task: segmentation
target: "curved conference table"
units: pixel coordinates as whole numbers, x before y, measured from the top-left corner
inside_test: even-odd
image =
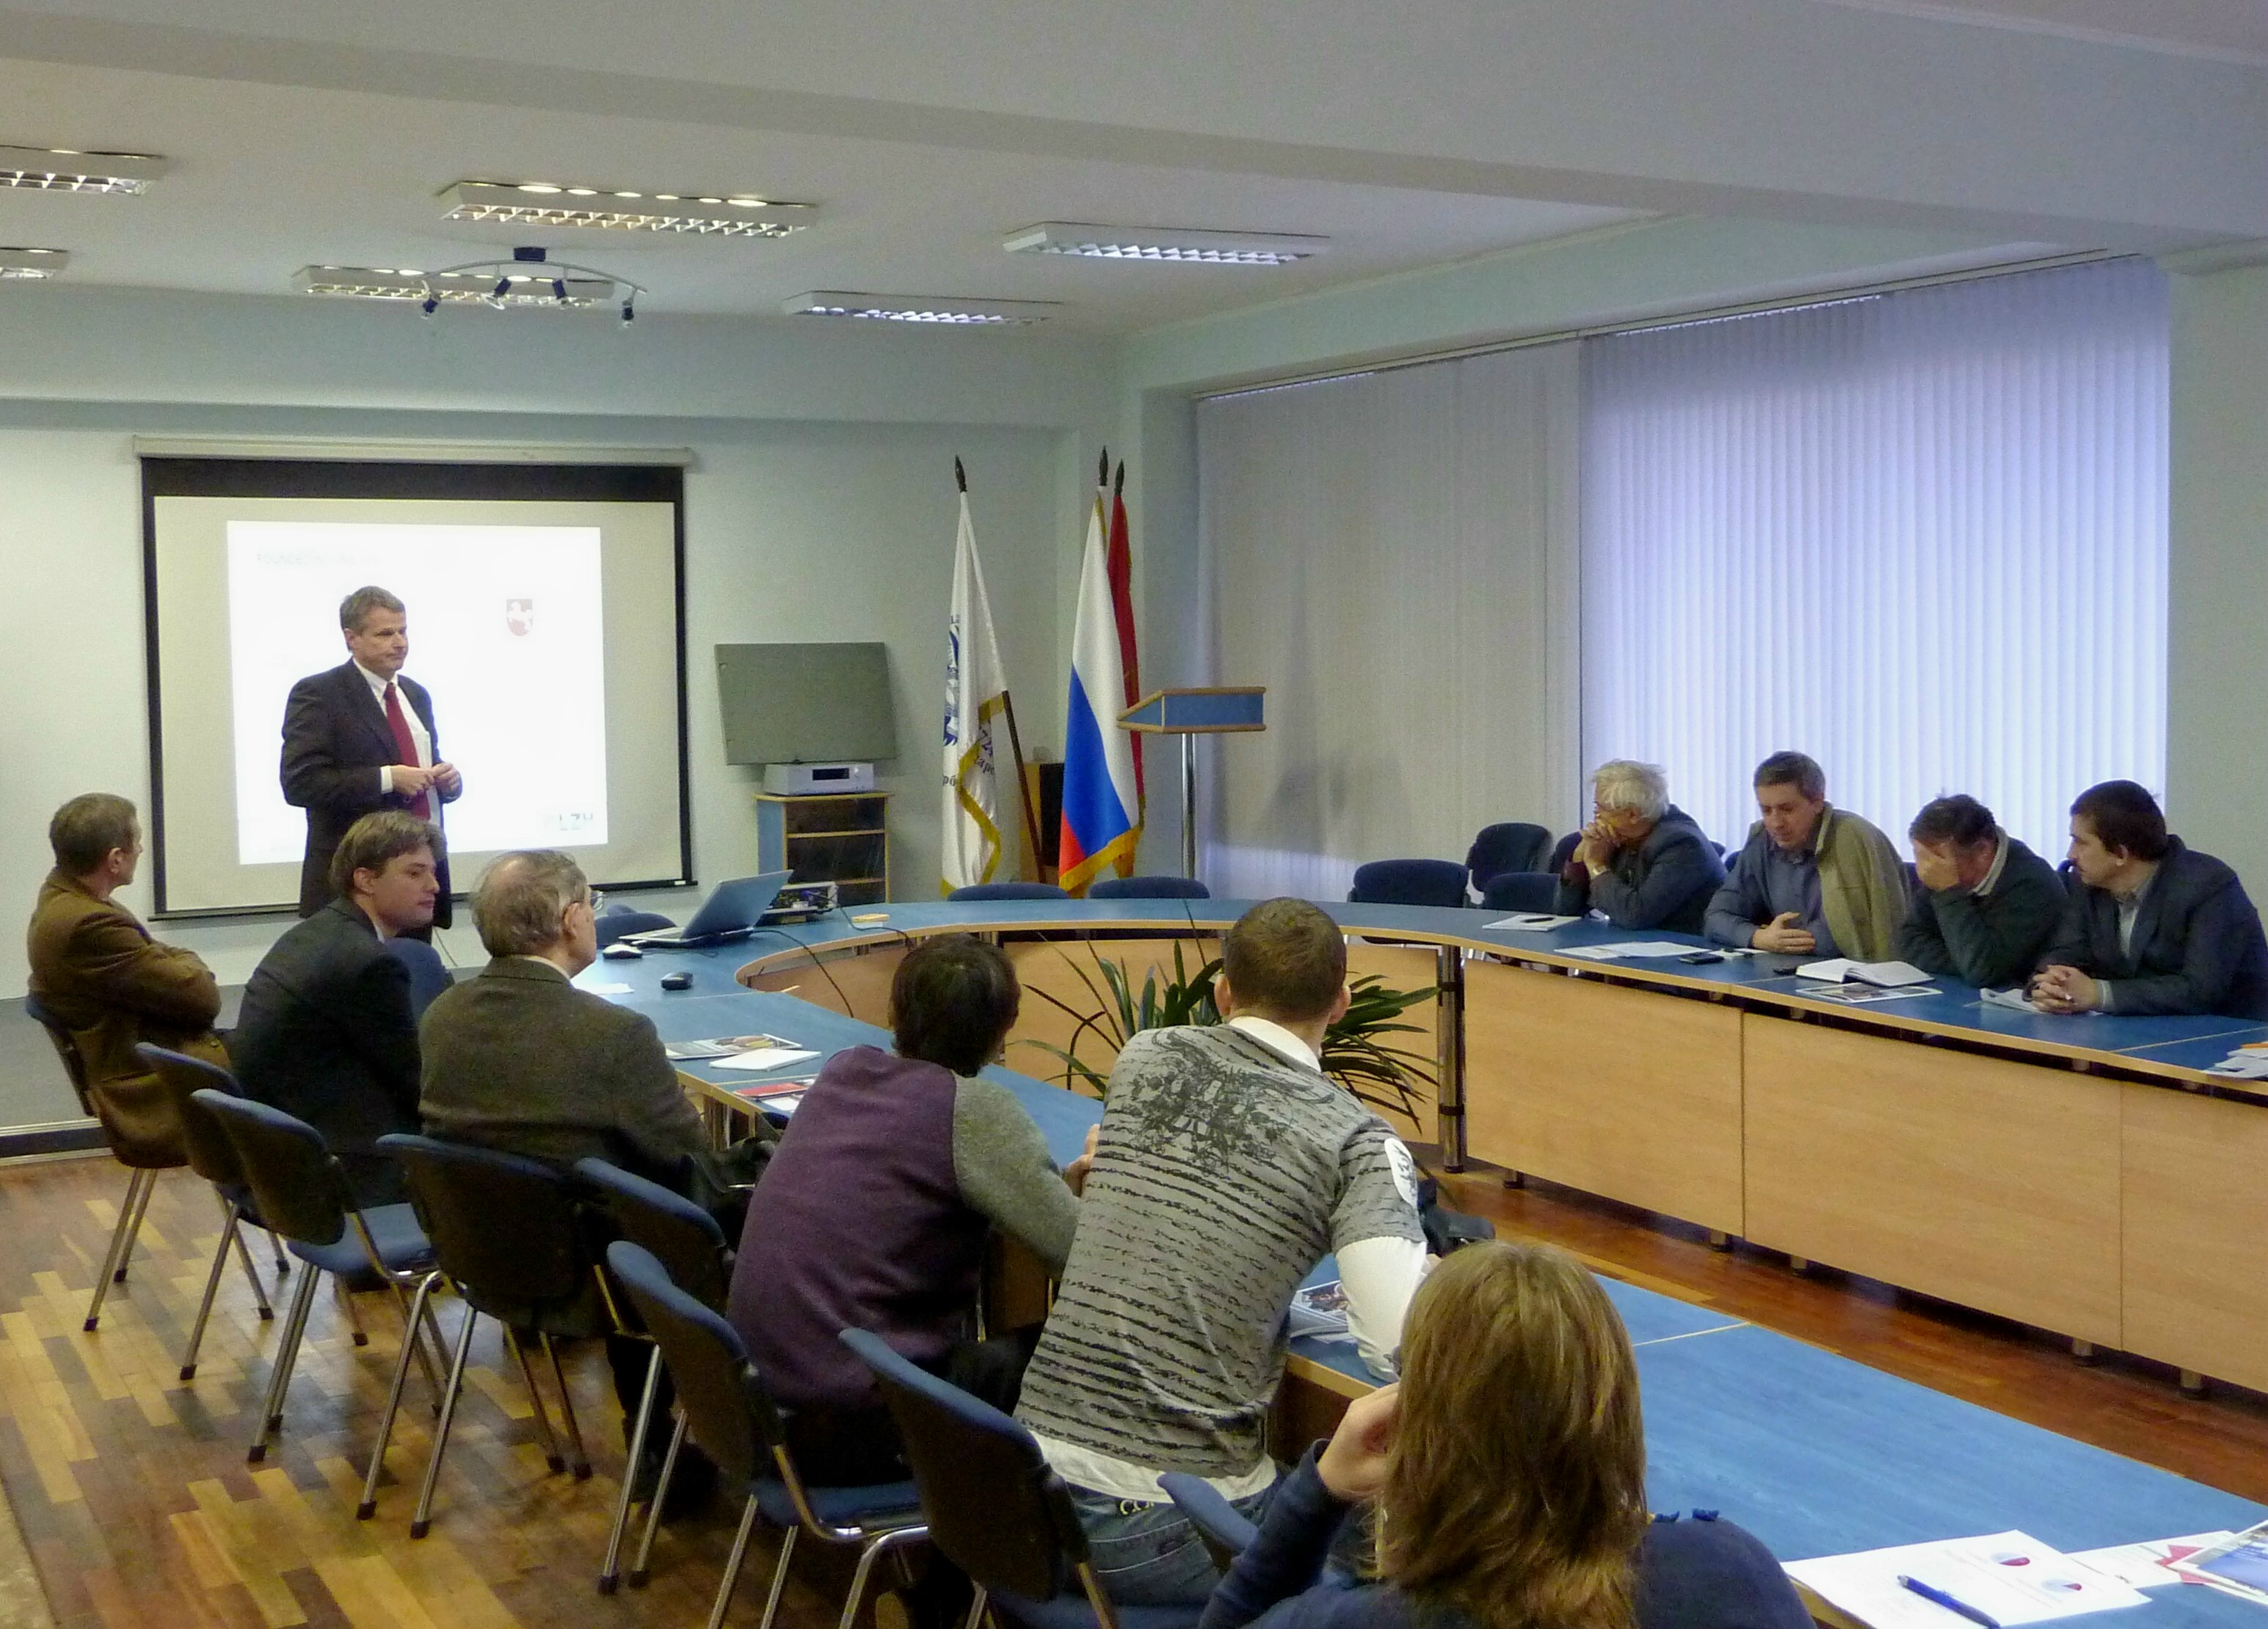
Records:
[[[1650,1503],[1656,1510],[1713,1509],[1743,1523],[1784,1560],[2017,1528],[2067,1552],[2251,1524],[2264,1514],[2247,1501],[1978,1407],[1698,1305],[1606,1280],[1635,1347],[1644,1391]],[[1647,1127],[1638,1105],[1645,1091],[1690,1092],[1713,1063],[1692,1041],[1715,1019],[1732,1024],[1735,1126],[1742,1116],[1746,1025],[1769,1023],[1833,1047],[1868,1040],[1910,1049],[1916,1093],[1929,1107],[1979,1065],[2031,1071],[2052,1087],[2159,1092],[2172,1103],[2251,1113],[2251,1103],[2184,1095],[2180,1076],[2234,1045],[2203,1020],[2127,1039],[2151,1054],[2118,1078],[2077,1071],[2129,1053],[2074,1046],[2072,1038],[2117,1032],[2040,1022],[2041,1062],[1917,1044],[1958,1017],[1908,1000],[1897,1024],[1846,1029],[1791,1022],[1807,1010],[1790,981],[1728,965],[1600,978],[1568,949],[1621,936],[1574,928],[1552,939],[1486,933],[1483,914],[1346,906],[1333,914],[1364,936],[1352,958],[1415,958],[1450,974],[1436,1034],[1452,1064],[1464,1017],[1464,1086],[1482,1149],[1534,1115],[1508,1164],[1548,1175],[1562,1145],[1544,1132],[1565,1120],[1620,1116],[1604,1149],[1637,1137],[1690,1138],[1690,1126]],[[855,1012],[872,1006],[904,946],[935,932],[1000,934],[1033,976],[1064,975],[1063,950],[1092,947],[1133,962],[1172,950],[1160,930],[1211,934],[1240,914],[1237,901],[1167,908],[1140,902],[895,906],[879,933],[830,918],[728,947],[597,963],[576,982],[649,1015],[668,1042],[767,1031],[821,1055],[887,1037]],[[1278,1414],[1279,1452],[1296,1453],[1342,1403],[1373,1383],[1345,1344],[1296,1339]],[[1027,1075],[992,1070],[1031,1112],[1059,1162],[1074,1156],[1101,1105]],[[2206,1589],[2175,1586],[2150,1590],[2146,1629],[2237,1629],[2257,1609]],[[678,1067],[700,1101],[720,1114],[753,1112],[748,1096],[814,1070],[811,1060],[759,1075],[688,1061]],[[1874,1078],[1833,1061],[1813,1074],[1820,1103],[1879,1088]],[[2011,1151],[2005,1137],[1951,1145],[1981,1158]],[[1580,1080],[1571,1074],[1586,1046],[1609,1065]],[[1585,1027],[1550,1047],[1535,1038],[1559,1022]],[[2023,1034],[2025,1016],[2009,1013],[1991,1045]],[[1854,1625],[1815,1597],[1813,1614],[1837,1629]],[[1518,1080],[1517,1107],[1484,1106]],[[662,991],[663,975],[690,972],[691,988]],[[1460,1076],[1451,1072],[1443,1107],[1453,1110]],[[1874,1009],[1833,1019],[1886,1019]],[[2186,1062],[2158,1055],[2187,1046]]]
[[[1809,994],[1788,958],[1736,956],[1716,964],[1586,959],[1587,945],[1683,937],[1580,922],[1543,933],[1491,929],[1496,912],[1335,903],[1325,906],[1354,938],[1350,962],[1403,987],[1439,984],[1430,1029],[1442,1086],[1416,1135],[1438,1140],[1451,1170],[1473,1159],[1692,1222],[1710,1230],[2068,1336],[2080,1353],[2115,1348],[2167,1363],[2191,1386],[2211,1376],[2268,1391],[2268,1087],[2205,1073],[2237,1046],[2268,1039],[2268,1024],[2217,1017],[2050,1016],[1988,1006],[1967,986],[1934,980],[1939,994],[1851,1007]],[[710,970],[881,1023],[889,972],[906,944],[935,933],[997,935],[1015,956],[1028,994],[1022,1025],[1064,1043],[1071,1020],[1033,991],[1091,1009],[1095,954],[1170,971],[1175,943],[1219,935],[1249,902],[1211,899],[894,904],[880,926],[860,928],[839,913],[704,954]],[[1027,1074],[1060,1073],[1044,1053],[1011,1051]]]

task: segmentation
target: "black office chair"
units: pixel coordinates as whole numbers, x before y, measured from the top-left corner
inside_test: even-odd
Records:
[[[1473,892],[1480,893],[1495,876],[1508,872],[1535,871],[1544,869],[1544,856],[1552,840],[1550,831],[1543,826],[1526,822],[1506,822],[1486,826],[1476,834],[1469,849],[1464,866]]]
[[[396,937],[385,942],[384,950],[409,970],[411,984],[411,1004],[413,1017],[421,1017],[435,998],[452,986],[453,977],[436,950],[429,943],[421,940]]]
[[[1558,878],[1556,873],[1527,871],[1503,873],[1491,879],[1482,892],[1484,909],[1494,912],[1552,913],[1557,901]]]
[[[193,1100],[223,1126],[259,1214],[305,1266],[279,1339],[256,1436],[246,1457],[251,1464],[264,1460],[271,1438],[281,1429],[283,1405],[299,1351],[317,1283],[327,1273],[339,1280],[349,1293],[390,1287],[404,1310],[401,1364],[422,1348],[416,1339],[417,1323],[407,1292],[431,1271],[432,1250],[407,1204],[357,1207],[340,1165],[313,1126],[263,1104],[207,1087],[195,1091]],[[356,1345],[366,1344],[357,1325]]]
[[[1089,899],[1200,899],[1211,898],[1208,887],[1199,880],[1161,875],[1146,875],[1120,878],[1113,877],[1096,882],[1088,891]]]
[[[946,897],[949,902],[972,902],[1009,900],[1043,900],[1069,899],[1067,891],[1054,884],[1035,882],[1010,881],[966,885],[954,890]]]
[[[1399,859],[1371,862],[1357,868],[1349,898],[1350,902],[1435,906],[1462,906],[1467,904],[1465,868],[1454,862],[1427,859]]]
[[[597,943],[601,950],[630,935],[675,928],[677,925],[674,920],[659,913],[636,910],[626,906],[611,906],[594,920]]]
[[[26,1011],[48,1033],[84,1113],[99,1123],[111,1155],[129,1170],[129,1181],[82,1327],[85,1332],[95,1332],[109,1286],[126,1282],[129,1261],[159,1170],[180,1167],[185,1162],[177,1148],[166,1149],[163,1136],[139,1138],[124,1136],[92,1093],[84,1061],[71,1030],[35,996],[26,994]]]
[[[593,1474],[554,1339],[600,1336],[611,1327],[596,1280],[593,1260],[571,1179],[542,1163],[497,1151],[405,1134],[388,1134],[377,1146],[402,1166],[416,1215],[432,1242],[434,1268],[417,1285],[416,1304],[423,1310],[442,1277],[452,1283],[466,1307],[446,1378],[421,1492],[409,1531],[414,1539],[430,1532],[432,1501],[479,1316],[498,1321],[525,1381],[552,1471],[568,1468],[519,1334],[534,1333],[549,1360],[571,1445],[572,1476],[579,1482]],[[374,1515],[376,1485],[407,1373],[398,1363],[357,1516]]]
[[[902,1439],[933,1545],[976,1585],[968,1623],[976,1624],[987,1606],[1032,1629],[1073,1629],[1084,1624],[1104,1629],[1187,1629],[1201,1617],[1202,1606],[1118,1606],[1110,1601],[1090,1559],[1087,1544],[1067,1488],[1027,1430],[1009,1416],[909,1362],[869,1331],[845,1330],[840,1337],[873,1372]]]
[[[1163,1472],[1158,1481],[1183,1516],[1189,1519],[1217,1568],[1226,1574],[1240,1554],[1256,1536],[1257,1529],[1218,1488],[1202,1478],[1182,1472]]]
[[[607,1263],[658,1343],[678,1390],[678,1405],[694,1439],[746,1497],[742,1515],[709,1621],[711,1629],[722,1625],[757,1515],[784,1530],[760,1629],[772,1628],[799,1534],[806,1532],[825,1542],[860,1546],[840,1628],[853,1629],[876,1561],[928,1536],[914,1487],[907,1482],[845,1486],[815,1486],[801,1478],[785,1440],[785,1424],[733,1328],[723,1317],[674,1284],[652,1254],[625,1240],[608,1246]]]
[[[225,1127],[194,1100],[197,1090],[210,1090],[241,1097],[241,1089],[229,1071],[203,1060],[142,1042],[135,1050],[167,1090],[181,1121],[189,1168],[210,1185],[224,1213],[224,1225],[211,1260],[196,1318],[178,1374],[181,1382],[195,1378],[198,1354],[227,1257],[232,1246],[252,1289],[261,1321],[273,1320],[274,1311],[242,1236],[241,1222],[263,1228],[240,1163]],[[288,1271],[288,1259],[271,1233],[270,1236],[279,1281]]]
[[[639,1245],[659,1261],[671,1281],[706,1306],[721,1312],[729,1293],[733,1252],[716,1219],[704,1208],[669,1189],[600,1158],[578,1160],[573,1172],[584,1183],[619,1237]],[[614,1594],[621,1581],[620,1555],[629,1521],[634,1481],[643,1459],[665,1366],[660,1346],[656,1343],[629,1440],[627,1467],[615,1511],[598,1587],[601,1594]],[[646,1582],[648,1559],[686,1432],[686,1420],[679,1414],[650,1501],[648,1522],[629,1574],[632,1588]],[[618,1325],[628,1332],[646,1332],[625,1298],[612,1308]]]
[[[1556,877],[1562,871],[1572,859],[1583,834],[1580,830],[1565,835],[1554,844],[1543,870]]]

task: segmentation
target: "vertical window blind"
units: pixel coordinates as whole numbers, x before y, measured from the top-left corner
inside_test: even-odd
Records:
[[[2169,517],[2169,314],[2164,277],[2149,261],[2119,260],[1934,287],[1793,311],[1600,338],[1583,347],[1580,693],[1583,763],[1631,757],[1666,766],[1674,797],[1721,843],[1737,845],[1755,816],[1749,776],[1758,759],[1782,747],[1808,752],[1826,768],[1830,800],[1869,818],[1899,840],[1920,804],[1947,790],[1978,796],[2020,839],[2058,858],[2071,797],[2095,781],[2125,776],[2162,791],[2166,733]]]

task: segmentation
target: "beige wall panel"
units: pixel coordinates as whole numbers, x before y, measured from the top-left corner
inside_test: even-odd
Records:
[[[2124,1347],[2138,1354],[2259,1390],[2268,1390],[2268,1109],[2154,1087],[2123,1086]]]
[[[1468,1149],[1475,1158],[1737,1235],[1744,1232],[1742,1185],[1742,1079],[1739,1015],[1730,1008],[1491,963],[1474,963],[1466,971]]]
[[[1747,1235],[1752,1242],[2085,1340],[2120,1345],[2119,1085],[2085,1075],[1751,1014],[1745,1018]]]

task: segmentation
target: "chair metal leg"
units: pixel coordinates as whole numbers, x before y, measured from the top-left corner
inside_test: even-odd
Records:
[[[681,1410],[674,1413],[674,1427],[637,1550],[626,1578],[632,1589],[643,1588],[648,1581],[650,1555],[659,1524],[662,1508],[688,1429],[688,1419]]]
[[[316,1285],[321,1274],[310,1266],[297,1288],[282,1331],[272,1364],[269,1388],[262,1405],[259,1433],[247,1452],[247,1463],[260,1463],[265,1458],[271,1436],[280,1429],[284,1401],[307,1319]]]
[[[760,1629],[772,1629],[788,1577],[792,1558],[801,1528],[791,1526],[784,1535],[770,1582]]]
[[[924,1525],[888,1531],[869,1538],[861,1549],[837,1629],[853,1629],[859,1611],[865,1602],[871,1575],[876,1561],[887,1552],[902,1545],[924,1540],[928,1530]]]
[[[141,1199],[145,1183],[153,1184],[155,1172],[136,1169],[130,1172],[129,1189],[121,1207],[82,1330],[90,1332],[97,1328],[101,1308],[111,1283],[123,1280],[123,1258],[128,1235],[139,1225]]]
[[[743,1564],[751,1532],[758,1514],[758,1501],[752,1493],[747,1498],[708,1623],[708,1629],[719,1629],[723,1623]]]
[[[1090,1561],[1081,1561],[1076,1565],[1075,1573],[1094,1613],[1100,1629],[1119,1629],[1115,1605],[1102,1586],[1099,1574]]]
[[[588,1479],[593,1473],[581,1435],[570,1391],[557,1353],[556,1342],[548,1332],[540,1336],[557,1386],[561,1411],[568,1435],[572,1478],[578,1481]]]
[[[127,1279],[129,1263],[154,1188],[158,1172],[154,1170],[142,1171],[143,1181],[138,1200],[135,1204],[131,1223],[124,1234],[123,1246],[111,1275],[113,1283],[123,1284]]]
[[[468,1302],[444,1390],[441,1413],[437,1423],[419,1500],[409,1530],[412,1539],[423,1538],[430,1530],[431,1503],[455,1408],[461,1392],[463,1376],[478,1315]]]
[[[352,1291],[343,1278],[335,1277],[333,1280],[335,1297],[350,1329],[352,1344],[357,1348],[365,1347],[369,1345],[368,1336]]]
[[[362,1498],[356,1511],[357,1520],[371,1520],[374,1515],[377,1487],[393,1427],[399,1408],[414,1354],[423,1355],[416,1336],[417,1313],[423,1310],[431,1289],[440,1278],[438,1273],[430,1273],[419,1281],[413,1303],[405,1310],[404,1333],[364,1482]]]
[[[232,1246],[253,1292],[261,1321],[273,1321],[274,1311],[262,1281],[254,1265],[239,1222],[232,1221],[229,1229],[229,1242]]]
[[[417,1362],[432,1393],[431,1406],[437,1414],[440,1405],[441,1376],[446,1363],[447,1346],[435,1322],[425,1279],[433,1279],[438,1288],[438,1275],[437,1271],[420,1280],[416,1294],[407,1294],[400,1279],[388,1278],[401,1317],[403,1350]],[[434,1351],[441,1355],[438,1366],[423,1337],[430,1334]]]
[[[193,1380],[196,1371],[196,1361],[218,1286],[228,1257],[231,1239],[241,1240],[235,1225],[239,1207],[232,1201],[221,1199],[225,1224],[217,1244],[187,1349],[178,1372],[178,1378],[184,1383]]]
[[[518,1362],[545,1446],[548,1468],[555,1473],[563,1471],[565,1463],[549,1419],[549,1413],[523,1345],[513,1332],[506,1325],[504,1339]]]
[[[266,1229],[270,1242],[274,1264],[279,1277],[288,1275],[291,1268],[291,1260],[279,1236],[271,1229]]]
[[[625,1467],[612,1519],[598,1588],[602,1596],[614,1594],[619,1586],[621,1554],[633,1501],[631,1493],[641,1465],[663,1366],[658,1344],[650,1356],[649,1369],[628,1443]],[[657,1506],[666,1490],[657,1486],[652,1494]]]
[[[979,1629],[988,1608],[990,1594],[983,1585],[975,1585],[969,1610],[962,1629]]]

